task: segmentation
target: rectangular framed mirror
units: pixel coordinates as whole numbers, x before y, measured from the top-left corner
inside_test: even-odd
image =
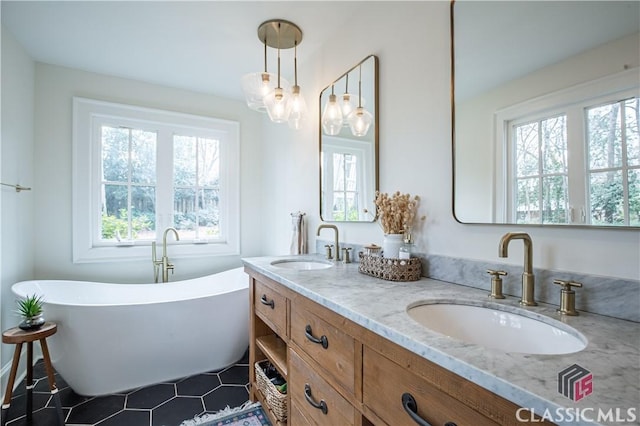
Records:
[[[378,98],[378,58],[371,54],[335,80],[320,93],[319,139],[320,163],[320,216],[323,221],[332,222],[373,222],[375,211],[375,192],[378,188],[379,140],[378,123],[379,119]]]
[[[490,1],[456,1],[451,3],[453,152],[453,209],[456,220],[466,223],[605,227],[609,229],[640,227],[640,139],[638,130],[640,102],[640,3],[636,1],[577,1],[545,2],[524,0],[512,2]]]

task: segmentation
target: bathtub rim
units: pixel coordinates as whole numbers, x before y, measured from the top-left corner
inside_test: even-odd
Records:
[[[43,303],[58,306],[81,307],[99,307],[138,306],[157,304],[167,304],[182,301],[195,300],[237,292],[249,291],[249,277],[244,271],[244,266],[189,279],[164,283],[111,283],[81,280],[51,280],[41,279],[18,281],[10,287],[14,297],[25,297],[33,291],[18,292],[17,290],[34,283],[44,283],[48,286],[63,283],[78,286],[101,286],[107,289],[122,291],[128,287],[140,291],[145,291],[152,295],[158,296],[156,290],[170,294],[175,297],[152,300],[127,301],[113,302],[94,302],[67,300],[48,300],[44,291]],[[235,271],[247,279],[242,281],[242,285],[236,285],[222,290],[213,286],[209,289],[205,288],[205,279],[227,273],[232,276],[231,271]],[[182,295],[175,290],[181,286],[190,286],[197,283],[204,291],[197,294],[186,294]]]

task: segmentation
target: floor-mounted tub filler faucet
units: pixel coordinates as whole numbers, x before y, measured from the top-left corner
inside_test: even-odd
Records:
[[[152,243],[152,260],[154,267],[154,279],[156,283],[158,282],[160,269],[162,269],[162,282],[168,282],[169,278],[169,269],[173,274],[174,266],[171,262],[170,264],[167,254],[167,235],[170,231],[174,233],[176,241],[180,240],[178,232],[175,228],[171,227],[165,229],[163,236],[163,254],[161,259],[157,261],[156,252],[156,243],[154,240]]]
[[[538,306],[534,299],[535,279],[533,272],[533,262],[532,241],[530,236],[526,233],[509,232],[505,234],[501,239],[499,245],[499,257],[505,258],[508,257],[508,246],[511,240],[520,239],[524,241],[524,270],[522,276],[522,295],[520,304],[524,306]]]
[[[317,230],[316,236],[319,236],[320,234],[321,229],[326,228],[333,229],[334,231],[334,250],[335,248],[333,260],[337,261],[341,260],[340,259],[339,236],[339,234],[337,226],[329,224],[320,224]],[[329,249],[326,253],[330,253]]]

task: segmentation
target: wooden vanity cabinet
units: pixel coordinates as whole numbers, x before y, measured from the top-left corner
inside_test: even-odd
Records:
[[[291,406],[307,421],[311,424],[338,425],[345,425],[354,424],[356,411],[351,403],[346,399],[312,366],[313,362],[303,353],[298,353],[296,349],[290,348],[289,353],[290,370],[288,386]],[[292,418],[291,423],[297,425]]]
[[[260,401],[272,424],[277,426],[288,424],[285,422],[281,422],[269,408],[265,395],[260,392],[256,384],[256,375],[254,367],[257,362],[267,359],[273,364],[284,378],[288,381],[288,366],[287,355],[289,304],[288,298],[279,291],[281,286],[265,277],[258,275],[247,270],[250,276],[250,325],[249,366],[250,400],[255,401]]]
[[[516,414],[518,406],[467,380],[399,346],[247,267],[246,271],[250,276],[251,317],[250,344],[250,371],[251,399],[261,401],[274,425],[281,425],[269,410],[263,395],[256,389],[253,365],[258,361],[268,358],[288,381],[288,422],[292,425],[362,426],[385,425],[390,426],[415,425],[419,423],[411,417],[403,404],[414,410],[417,416],[435,426],[448,424],[460,426],[518,425]],[[552,425],[537,418],[536,425]],[[404,399],[406,393],[414,400]]]
[[[433,425],[444,425],[448,423],[453,423],[459,426],[463,425],[486,426],[497,426],[498,424],[442,391],[428,381],[414,374],[408,369],[402,367],[381,355],[375,351],[365,347],[364,352],[363,403],[373,413],[388,424],[396,426],[410,425],[417,425],[405,408],[405,404],[421,418]]]
[[[350,399],[354,399],[356,391],[356,370],[362,363],[356,359],[361,357],[360,346],[352,336],[348,334],[347,320],[299,295],[295,295],[291,300],[291,344],[297,348],[299,353],[306,353],[322,371],[324,376],[330,376],[331,382],[341,388],[341,393]]]

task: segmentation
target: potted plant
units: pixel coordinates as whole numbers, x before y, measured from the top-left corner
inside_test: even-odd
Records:
[[[27,297],[16,301],[18,306],[17,313],[21,316],[23,320],[19,325],[20,328],[24,330],[34,330],[40,328],[45,322],[43,315],[43,300],[42,296],[38,296],[34,294],[30,296],[28,294]]]

